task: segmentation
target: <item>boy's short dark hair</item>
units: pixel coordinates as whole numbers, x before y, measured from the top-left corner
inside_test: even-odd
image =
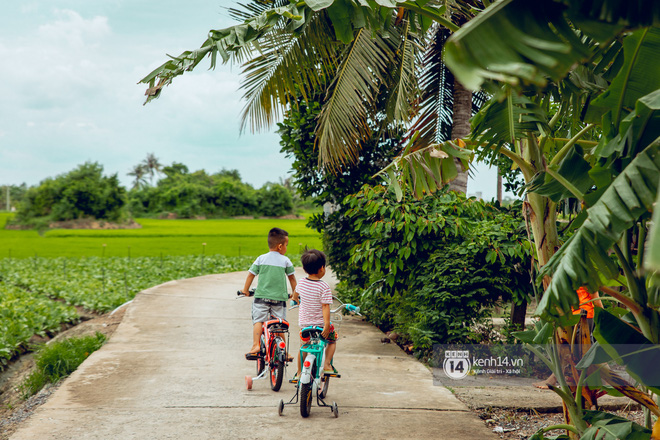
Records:
[[[303,266],[304,271],[308,274],[313,275],[318,273],[321,268],[326,265],[326,255],[321,251],[314,249],[305,251],[301,257],[301,261]]]
[[[288,238],[288,232],[280,228],[275,227],[270,230],[268,236],[268,245],[269,249],[274,249],[280,244],[284,243],[287,236]]]

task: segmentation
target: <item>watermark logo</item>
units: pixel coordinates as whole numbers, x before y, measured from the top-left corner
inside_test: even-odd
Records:
[[[467,376],[471,369],[470,354],[468,350],[447,350],[444,352],[445,356],[443,364],[443,369],[448,378],[455,379],[461,379]]]

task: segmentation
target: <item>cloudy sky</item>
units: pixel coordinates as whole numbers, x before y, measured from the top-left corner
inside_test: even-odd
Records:
[[[221,0],[25,0],[5,3],[0,18],[0,57],[3,67],[0,71],[0,185],[26,183],[33,186],[45,178],[66,172],[86,161],[100,162],[108,175],[116,173],[125,185],[130,185],[129,171],[151,152],[164,164],[181,161],[192,170],[204,169],[211,173],[225,168],[239,170],[244,180],[258,187],[268,181],[276,181],[287,176],[291,164],[279,151],[278,137],[273,133],[239,133],[239,117],[242,107],[238,66],[219,66],[212,72],[202,63],[195,72],[177,78],[158,99],[143,107],[145,86],[136,83],[166,60],[166,53],[174,55],[201,46],[209,29],[223,28],[234,24],[223,7],[235,5],[237,1]],[[486,198],[494,197],[496,172],[480,166],[475,180],[470,182],[469,192],[481,191]]]

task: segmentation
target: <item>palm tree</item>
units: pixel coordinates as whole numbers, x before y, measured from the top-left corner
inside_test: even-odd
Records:
[[[133,185],[132,189],[138,189],[147,184],[145,177],[147,173],[147,170],[144,164],[135,165],[131,171],[126,174],[134,178]]]
[[[373,114],[385,111],[392,126],[410,125],[418,107],[438,110],[454,118],[453,137],[469,134],[469,120],[472,113],[472,92],[454,81],[426,84],[427,90],[419,99],[418,78],[433,74],[438,62],[432,55],[426,56],[427,63],[422,63],[422,55],[430,41],[430,50],[440,54],[442,46],[438,44],[440,31],[429,32],[429,17],[451,30],[457,30],[458,26],[444,17],[444,7],[429,5],[423,9],[410,2],[399,8],[363,8],[369,17],[364,26],[355,27],[336,16],[339,4],[327,8],[301,11],[302,5],[289,9],[290,14],[300,13],[304,21],[281,12],[290,6],[288,2],[276,1],[268,5],[258,1],[248,4],[245,10],[230,9],[233,16],[247,24],[253,32],[255,40],[237,34],[238,27],[211,32],[210,37],[198,51],[187,52],[160,67],[141,81],[150,85],[147,92],[148,100],[159,95],[163,87],[185,71],[194,68],[206,54],[211,54],[213,67],[218,52],[225,59],[248,60],[244,65],[244,84],[246,104],[242,120],[242,129],[247,125],[254,131],[268,128],[289,105],[296,105],[296,97],[301,94],[305,99],[322,89],[326,94],[317,128],[317,141],[322,163],[332,168],[358,160],[361,146],[370,134],[367,123]],[[483,7],[480,1],[450,2],[451,14],[457,22],[468,20],[475,7]],[[452,97],[446,104],[453,105],[453,110],[425,104],[424,99],[436,100],[444,91],[427,89],[436,85],[449,88]],[[415,129],[427,130],[426,124],[437,125],[437,113],[415,125]],[[387,108],[376,108],[375,104],[384,89],[388,91]],[[460,164],[456,170],[463,175],[463,183],[456,188],[466,192],[467,174]],[[257,56],[247,53],[255,44],[257,37],[259,42]],[[334,37],[344,40],[346,46],[337,46]],[[447,33],[443,33],[441,40],[445,42]],[[387,37],[376,31],[387,31]],[[264,20],[271,24],[263,27]],[[419,141],[431,139],[423,136]]]
[[[153,187],[153,182],[154,176],[160,172],[162,166],[159,162],[154,153],[148,153],[146,158],[142,163],[145,172],[150,175],[150,183]]]

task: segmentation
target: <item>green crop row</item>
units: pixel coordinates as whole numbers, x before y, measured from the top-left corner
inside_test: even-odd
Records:
[[[33,335],[45,336],[60,329],[60,324],[77,321],[79,316],[74,307],[53,300],[35,292],[28,291],[4,282],[0,282],[0,370],[15,353],[25,347],[28,342]]]
[[[171,280],[188,278],[209,274],[247,270],[255,258],[251,256],[229,257],[221,255],[199,255],[193,256],[135,257],[42,258],[38,257],[19,259],[0,259],[0,369],[21,347],[25,347],[31,337],[35,334],[45,335],[58,329],[60,323],[77,321],[78,315],[72,306],[81,306],[88,310],[105,313],[130,300],[140,291]],[[291,261],[298,262],[299,258],[291,256]]]

